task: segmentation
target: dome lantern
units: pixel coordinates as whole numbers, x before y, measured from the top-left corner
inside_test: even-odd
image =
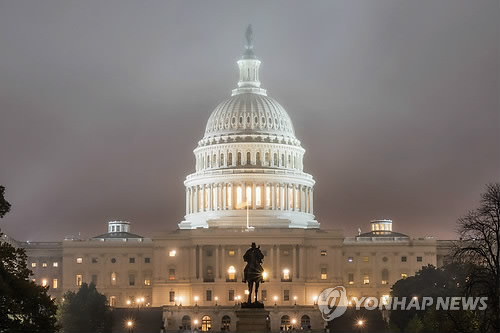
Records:
[[[246,38],[247,42],[245,46],[245,51],[241,59],[237,63],[239,67],[239,75],[238,88],[232,91],[232,96],[244,93],[253,93],[262,95],[266,95],[266,90],[259,88],[261,84],[259,80],[259,69],[261,61],[257,59],[254,53],[253,48],[253,34],[251,25],[249,25],[246,31]]]

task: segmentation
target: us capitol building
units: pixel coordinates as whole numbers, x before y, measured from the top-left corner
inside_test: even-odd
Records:
[[[260,287],[258,295],[270,312],[269,326],[272,331],[294,327],[320,329],[325,325],[316,306],[317,297],[323,289],[342,285],[346,287],[349,299],[354,296],[387,297],[393,284],[398,280],[414,274],[423,266],[430,264],[440,266],[444,264],[451,243],[430,238],[415,239],[394,231],[391,220],[371,220],[370,231],[346,238],[342,230],[324,230],[314,216],[314,178],[304,171],[304,149],[295,134],[291,119],[283,107],[262,88],[259,76],[260,61],[254,54],[251,35],[247,34],[247,42],[243,56],[237,63],[239,67],[239,80],[230,97],[221,102],[209,117],[204,136],[194,150],[196,171],[185,178],[186,216],[175,231],[155,232],[150,239],[132,233],[130,222],[109,221],[107,233],[88,239],[67,239],[61,242],[11,242],[27,250],[29,267],[34,273],[33,280],[43,285],[49,285],[51,296],[60,297],[68,290],[76,291],[83,282],[94,282],[101,293],[105,293],[112,307],[162,307],[164,324],[167,330],[200,327],[204,331],[235,330],[237,305],[246,300],[246,284],[242,283],[244,263],[241,256],[254,240],[265,255],[263,264],[265,281]]]

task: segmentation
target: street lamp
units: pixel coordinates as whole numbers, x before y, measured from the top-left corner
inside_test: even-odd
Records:
[[[313,303],[316,305],[317,304],[318,296],[313,296]]]
[[[195,304],[196,306],[199,299],[199,297],[197,296],[194,297]]]
[[[215,302],[215,306],[216,304],[217,306],[218,298],[216,295],[214,298]]]
[[[127,320],[126,323],[126,327],[128,331],[128,332],[132,332],[134,326],[134,322],[131,320]]]
[[[277,305],[278,297],[279,296],[274,296],[273,298],[275,302],[275,305]]]
[[[294,301],[295,306],[297,303],[297,296],[295,296],[293,297]]]

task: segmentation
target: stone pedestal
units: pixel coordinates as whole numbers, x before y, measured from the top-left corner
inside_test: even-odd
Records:
[[[243,308],[235,311],[237,316],[236,329],[237,332],[246,332],[253,333],[251,332],[260,333],[266,332],[270,329],[267,326],[267,317],[269,316],[269,312],[263,308]]]

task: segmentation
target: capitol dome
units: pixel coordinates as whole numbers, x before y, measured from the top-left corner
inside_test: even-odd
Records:
[[[253,228],[318,228],[319,224],[313,217],[313,187],[315,182],[311,176],[303,171],[303,158],[305,151],[296,137],[291,120],[284,108],[275,100],[267,96],[266,90],[262,88],[259,78],[260,61],[253,52],[251,29],[249,27],[244,55],[237,63],[239,67],[239,80],[236,88],[232,90],[232,95],[215,108],[208,120],[204,136],[193,151],[196,159],[195,172],[187,176],[184,184],[186,188],[186,219],[178,225],[182,229],[209,228],[243,228],[249,230]]]
[[[249,93],[241,93],[233,96],[227,99],[218,105],[211,115],[209,119],[206,127],[204,139],[233,134],[239,135],[250,134],[263,134],[289,137],[295,139],[294,129],[290,118],[284,108],[275,100],[263,94]]]

